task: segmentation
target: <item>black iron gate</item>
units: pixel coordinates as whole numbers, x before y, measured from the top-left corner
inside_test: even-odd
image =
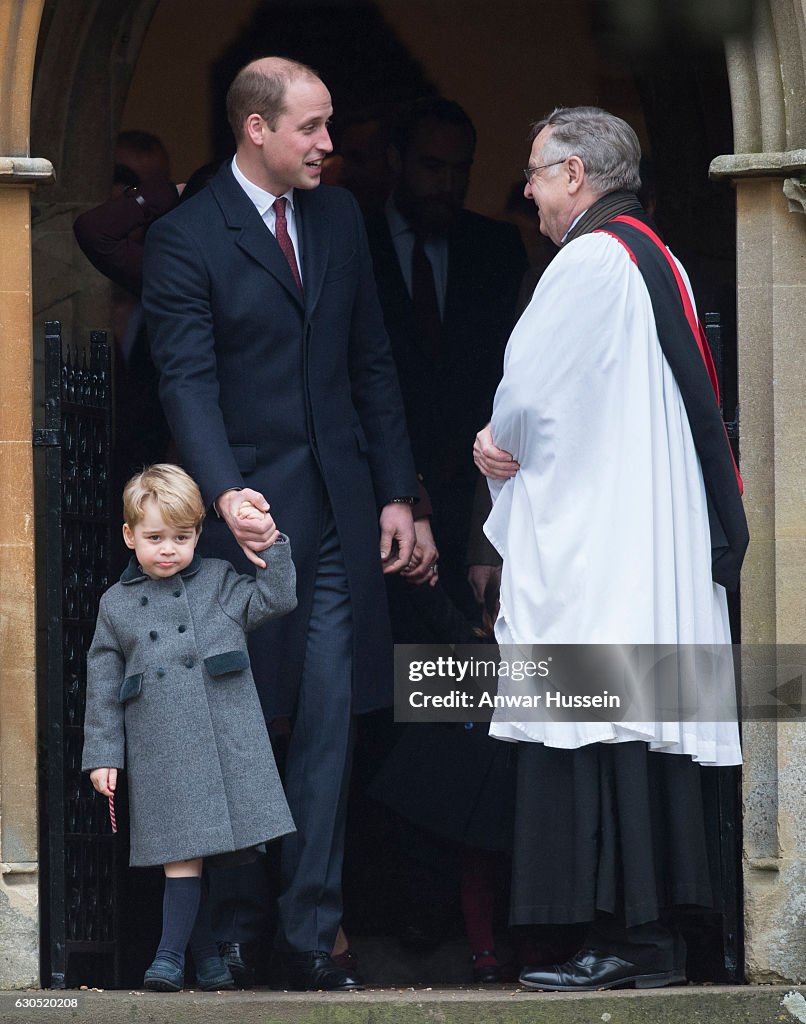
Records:
[[[35,431],[34,445],[44,450],[45,556],[46,671],[39,684],[39,707],[42,798],[40,802],[40,848],[47,851],[43,892],[43,985],[54,988],[72,987],[80,983],[114,988],[119,978],[117,899],[118,878],[117,847],[108,818],[108,806],[81,772],[87,651],[92,638],[99,599],[110,584],[111,383],[109,350],[105,332],[91,332],[89,351],[62,354],[61,324],[49,321],[45,329],[45,428]]]

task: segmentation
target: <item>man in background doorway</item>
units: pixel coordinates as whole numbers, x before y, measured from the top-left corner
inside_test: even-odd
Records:
[[[388,152],[395,185],[384,210],[368,216],[367,225],[379,294],[399,376],[415,463],[433,507],[432,528],[440,554],[439,577],[452,599],[467,616],[479,616],[478,603],[467,581],[466,554],[477,474],[469,452],[479,422],[485,422],[500,375],[505,344],[516,318],[517,294],[528,263],[517,229],[464,209],[476,144],[475,126],[460,105],[440,97],[426,97],[412,104],[400,114]],[[428,520],[421,520],[417,529],[427,529]]]

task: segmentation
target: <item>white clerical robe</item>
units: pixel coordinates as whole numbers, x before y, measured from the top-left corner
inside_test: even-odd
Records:
[[[620,243],[607,234],[586,234],[563,247],[543,275],[507,346],[503,378],[496,393],[492,422],[493,443],[512,453],[522,468],[511,481],[489,481],[494,505],[484,530],[504,560],[496,636],[500,644],[731,644],[725,590],[711,580],[711,548],[704,482],[680,391],[661,350],[649,294],[641,274]],[[594,742],[648,741],[650,749],[687,754],[703,764],[739,764],[741,757],[736,722],[589,722],[513,721],[511,712],[495,712],[490,731],[497,738],[571,748]],[[733,677],[722,682],[730,691]]]

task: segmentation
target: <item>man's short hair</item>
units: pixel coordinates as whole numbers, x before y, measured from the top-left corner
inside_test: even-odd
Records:
[[[141,184],[144,177],[159,177],[168,180],[170,173],[170,158],[162,141],[158,136],[146,131],[134,129],[120,132],[117,136],[114,153],[115,164],[113,174],[113,184],[121,184],[125,186],[135,186]]]
[[[237,144],[243,138],[245,121],[250,114],[257,113],[264,119],[273,132],[276,128],[278,119],[286,110],[285,99],[288,86],[294,81],[304,78],[320,79],[317,72],[305,64],[287,58],[276,58],[276,66],[268,71],[260,69],[260,61],[253,61],[238,72],[230,86],[226,98],[226,108],[228,120]]]
[[[638,192],[641,186],[639,167],[641,156],[640,144],[635,132],[624,120],[604,110],[594,107],[576,107],[572,108],[556,108],[551,114],[531,126],[531,141],[547,126],[552,129],[542,149],[542,164],[549,164],[574,155],[580,158],[584,166],[589,184],[599,195],[620,190]],[[556,173],[558,168],[550,168],[549,173]]]
[[[426,122],[433,122],[465,128],[471,136],[473,149],[475,149],[477,135],[475,127],[469,116],[458,103],[438,96],[428,96],[414,101],[402,110],[397,119],[392,136],[392,142],[401,157],[405,156],[408,146],[419,127]]]
[[[144,503],[150,499],[155,502],[164,521],[172,527],[200,531],[205,514],[205,507],[198,485],[181,467],[172,464],[160,463],[149,466],[133,476],[125,485],[123,493],[123,510],[124,522],[132,529],[144,518]]]
[[[116,141],[116,147],[125,148],[142,154],[163,153],[167,155],[164,145],[160,138],[154,134],[143,130],[134,129],[122,131],[118,134]]]

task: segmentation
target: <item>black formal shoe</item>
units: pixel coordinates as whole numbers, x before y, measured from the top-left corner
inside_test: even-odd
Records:
[[[687,981],[682,969],[664,970],[655,970],[625,960],[597,949],[583,949],[563,964],[536,968],[526,967],[520,974],[519,983],[527,988],[554,991],[581,991],[627,987],[634,987],[640,989],[662,987]]]
[[[485,950],[478,954],[474,954],[471,958],[472,964],[472,974],[473,982],[479,984],[495,984],[503,981],[503,972],[502,968],[498,962],[494,952]],[[484,959],[488,962],[479,965],[478,961]]]
[[[243,989],[254,987],[254,971],[244,959],[242,944],[237,942],[219,942],[217,945],[221,959],[228,968],[234,983],[237,987]]]
[[[282,956],[289,988],[298,991],[343,991],[360,990],[364,988],[363,980],[354,972],[343,968],[334,963],[329,954],[323,951],[309,951],[305,952],[290,952]]]

